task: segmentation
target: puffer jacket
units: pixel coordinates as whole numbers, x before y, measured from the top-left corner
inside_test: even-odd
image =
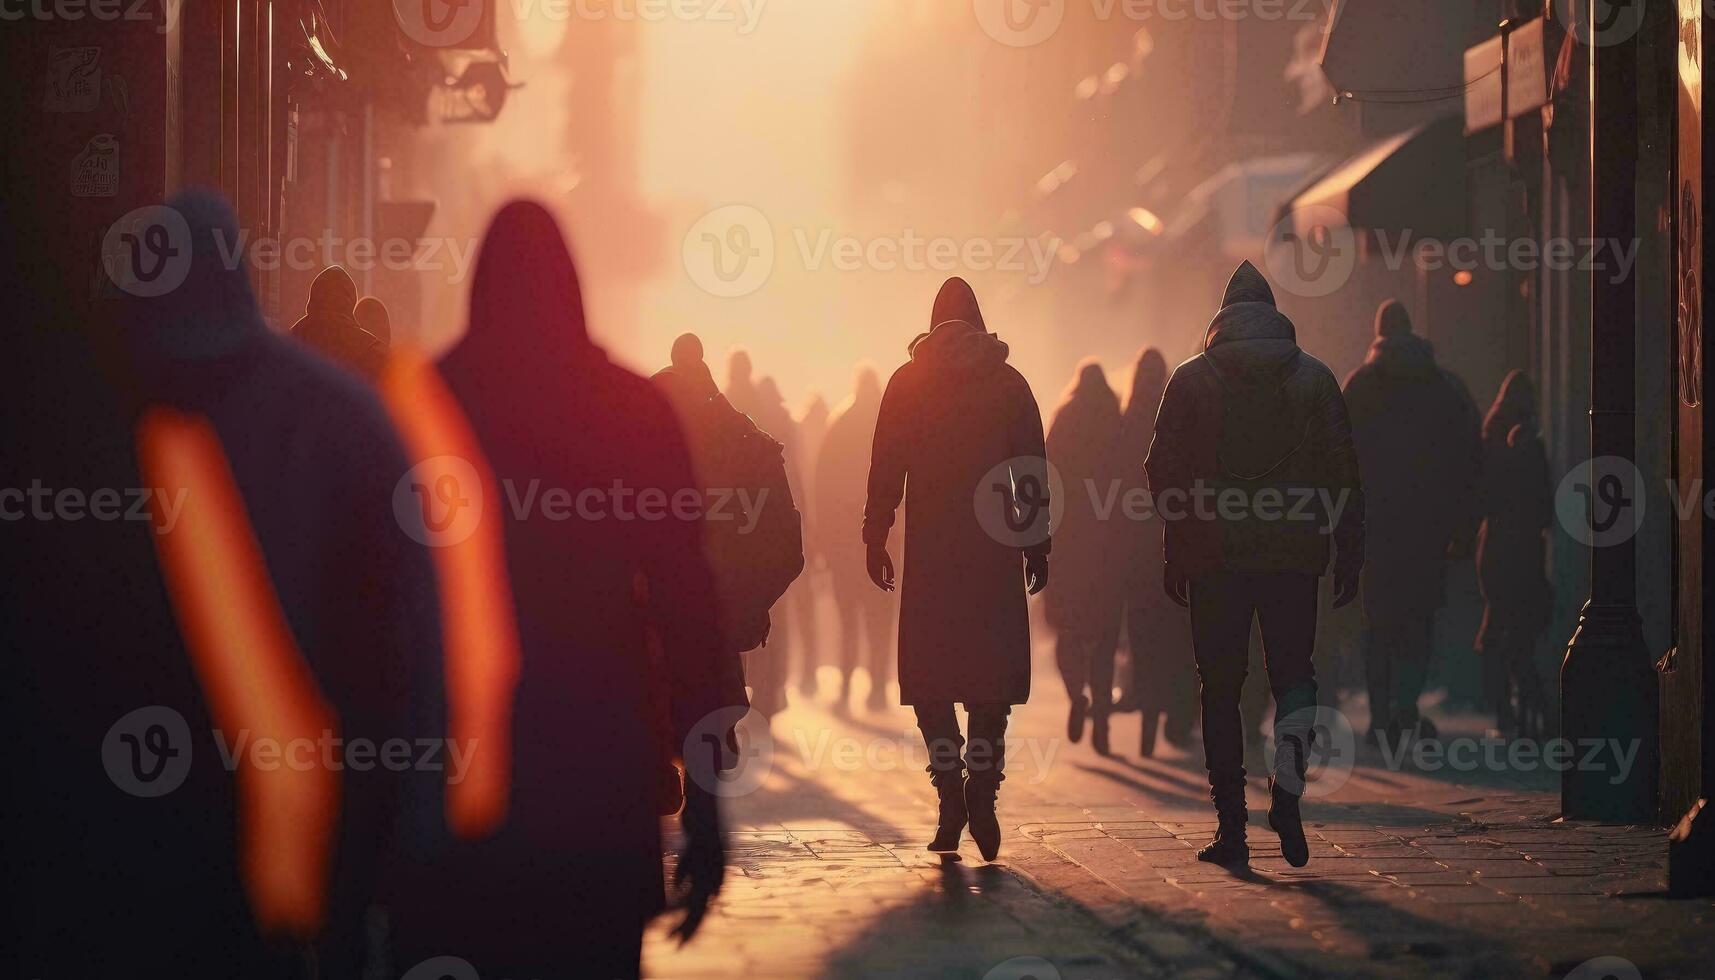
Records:
[[[1156,511],[1163,520],[1165,560],[1193,579],[1222,571],[1268,571],[1322,574],[1328,569],[1331,548],[1338,567],[1354,572],[1363,565],[1365,504],[1348,413],[1338,380],[1326,366],[1297,347],[1294,324],[1276,309],[1271,288],[1248,261],[1235,273],[1224,300],[1207,333],[1204,352],[1176,368],[1162,399],[1146,469]],[[1223,431],[1227,392],[1277,384],[1289,419],[1270,434]]]

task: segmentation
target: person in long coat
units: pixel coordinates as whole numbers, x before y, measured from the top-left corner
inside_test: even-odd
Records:
[[[1153,756],[1159,731],[1171,742],[1182,743],[1188,739],[1197,713],[1197,689],[1188,612],[1165,596],[1162,587],[1163,564],[1160,558],[1162,522],[1151,513],[1141,520],[1127,522],[1125,629],[1131,657],[1131,684],[1123,710],[1139,710],[1141,717],[1140,755]],[[1155,420],[1167,382],[1168,366],[1158,348],[1146,347],[1139,355],[1125,409],[1119,448],[1123,494],[1147,487],[1142,465],[1153,439]]]
[[[1057,468],[1064,491],[1062,516],[1055,532],[1056,588],[1045,596],[1046,621],[1058,634],[1056,662],[1069,697],[1068,739],[1081,740],[1087,714],[1091,727],[1092,745],[1099,754],[1108,754],[1115,657],[1122,613],[1123,574],[1118,570],[1125,540],[1118,527],[1125,516],[1117,510],[1100,511],[1105,502],[1118,505],[1120,437],[1123,419],[1119,403],[1099,363],[1082,364],[1049,429],[1046,443],[1050,462]]]
[[[862,535],[870,578],[884,591],[894,588],[894,567],[885,545],[902,499],[906,516],[898,663],[902,703],[913,707],[930,756],[929,768],[941,802],[934,851],[954,851],[967,819],[984,859],[993,860],[1001,839],[994,805],[1004,768],[1004,733],[1011,706],[1027,701],[1030,684],[1030,645],[1026,590],[1035,595],[1047,586],[1050,496],[1041,413],[1024,377],[1007,363],[1008,346],[987,330],[974,293],[965,281],[954,277],[943,286],[933,306],[930,330],[910,343],[910,360],[893,374],[883,395],[873,447]],[[953,705],[963,703],[970,717],[968,742],[960,733]]]
[[[865,546],[855,535],[831,533],[824,537],[823,548],[837,615],[842,682],[840,705],[849,702],[853,674],[860,665],[867,669],[871,683],[866,704],[870,711],[881,711],[894,673],[892,663],[897,602],[893,596],[870,587],[865,570]],[[864,507],[873,440],[881,402],[881,384],[875,369],[865,366],[857,372],[853,396],[834,413],[817,459],[814,487],[817,512],[825,518],[830,531],[860,518]]]
[[[291,326],[291,336],[332,360],[370,380],[378,378],[387,352],[387,342],[360,326],[355,311],[359,301],[356,284],[346,270],[335,264],[324,269],[312,282],[305,313]]]
[[[427,851],[413,865],[421,900],[399,914],[395,959],[408,964],[432,955],[459,955],[485,976],[638,976],[643,928],[665,905],[654,700],[667,704],[674,745],[684,746],[686,849],[676,870],[689,886],[681,936],[694,934],[725,873],[719,814],[713,792],[718,750],[743,708],[728,693],[736,668],[722,647],[715,584],[702,550],[701,523],[667,502],[700,497],[689,452],[671,405],[648,381],[612,363],[586,332],[578,274],[555,219],[539,204],[515,201],[499,211],[483,240],[471,291],[468,332],[440,363],[448,387],[464,411],[493,471],[496,499],[480,501],[482,519],[504,520],[507,569],[516,605],[521,661],[513,706],[514,757],[510,808],[491,835]],[[661,649],[659,686],[652,682],[651,638]]]
[[[1507,376],[1483,424],[1482,523],[1478,534],[1477,569],[1485,610],[1476,645],[1485,658],[1485,687],[1500,730],[1537,738],[1546,728],[1547,699],[1534,660],[1535,641],[1548,624],[1552,610],[1552,588],[1545,574],[1547,532],[1553,519],[1553,492],[1546,452],[1538,430],[1536,388],[1530,376],[1515,370]],[[1515,710],[1512,693],[1515,689],[1519,703]]]
[[[1445,561],[1467,515],[1480,462],[1478,421],[1459,383],[1437,364],[1433,347],[1414,333],[1404,305],[1390,299],[1378,308],[1375,323],[1376,338],[1363,364],[1348,377],[1344,389],[1369,505],[1361,601],[1367,624],[1364,646],[1373,738],[1408,734],[1435,737],[1435,725],[1420,716],[1417,704],[1428,672],[1435,612],[1445,603]]]

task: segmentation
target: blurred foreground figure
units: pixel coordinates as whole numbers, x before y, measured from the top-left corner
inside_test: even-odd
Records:
[[[1404,306],[1390,299],[1376,312],[1376,337],[1364,364],[1349,377],[1344,389],[1366,492],[1366,560],[1363,573],[1362,604],[1366,619],[1365,662],[1373,738],[1435,737],[1435,725],[1420,716],[1417,703],[1429,670],[1435,612],[1445,603],[1445,563],[1450,550],[1465,551],[1455,539],[1469,540],[1468,519],[1480,458],[1478,420],[1462,385],[1436,363],[1433,346],[1415,335]]]
[[[1199,860],[1226,865],[1247,864],[1244,750],[1240,707],[1252,622],[1260,624],[1276,714],[1269,824],[1280,833],[1283,856],[1296,867],[1309,860],[1299,814],[1317,701],[1313,656],[1320,576],[1328,569],[1332,529],[1336,609],[1356,599],[1363,560],[1363,501],[1347,410],[1336,379],[1324,365],[1298,348],[1294,325],[1276,309],[1272,289],[1248,261],[1237,269],[1207,333],[1204,352],[1176,369],[1164,394],[1146,467],[1156,507],[1166,523],[1164,589],[1175,602],[1189,606],[1202,694],[1205,757],[1219,822],[1216,839],[1198,853]]]
[[[580,284],[554,218],[535,203],[512,203],[498,213],[484,240],[473,283],[468,333],[443,361],[443,373],[488,458],[500,493],[462,502],[479,519],[504,519],[508,572],[514,591],[522,659],[514,709],[513,792],[506,818],[486,836],[425,853],[410,869],[416,901],[399,909],[395,940],[399,967],[446,954],[468,960],[483,976],[637,976],[642,929],[664,906],[658,796],[659,761],[648,646],[651,630],[659,635],[673,744],[686,747],[685,852],[677,868],[689,891],[681,936],[694,934],[724,874],[720,821],[712,788],[725,734],[743,707],[725,693],[735,669],[722,653],[715,593],[701,545],[701,525],[670,502],[701,499],[673,409],[647,381],[611,364],[585,331]]]
[[[882,399],[875,435],[863,529],[867,571],[878,588],[893,590],[896,572],[885,545],[902,498],[907,512],[899,646],[901,702],[913,706],[930,755],[929,771],[939,794],[938,830],[929,850],[954,853],[966,821],[985,860],[994,860],[1001,841],[994,803],[1004,771],[1004,734],[1012,705],[1026,702],[1030,685],[1030,646],[1025,587],[1034,595],[1047,586],[1050,547],[1047,467],[1040,411],[1025,379],[1006,362],[1009,347],[986,329],[973,292],[965,280],[954,278],[943,286],[933,308],[930,331],[910,343],[910,360],[895,372]],[[953,703],[963,703],[969,716],[969,743],[961,735]]]
[[[770,610],[804,568],[801,521],[788,484],[782,446],[736,409],[718,392],[704,359],[702,342],[693,334],[684,334],[674,342],[671,364],[652,379],[673,406],[683,426],[698,481],[710,501],[721,496],[727,505],[703,516],[704,545],[720,598],[723,643],[727,652],[735,655],[760,648],[771,638]],[[743,698],[742,675],[728,692],[733,698]]]
[[[30,416],[12,460],[59,488],[149,488],[152,516],[76,522],[35,520],[8,526],[7,551],[41,572],[11,584],[1,607],[19,645],[8,716],[42,739],[21,757],[24,813],[7,821],[11,883],[30,899],[14,913],[24,939],[5,944],[29,976],[302,976],[355,977],[363,966],[363,913],[376,899],[379,860],[393,850],[405,802],[439,805],[444,770],[346,765],[359,751],[434,741],[442,733],[439,618],[428,552],[399,531],[390,500],[406,459],[380,404],[361,384],[265,327],[243,266],[222,261],[220,245],[238,234],[232,211],[212,192],[191,190],[168,202],[186,221],[191,262],[185,283],[161,297],[128,301],[124,338],[130,355],[99,378],[83,332],[65,331],[51,369],[17,392]]]
[[[1546,536],[1554,514],[1553,489],[1545,450],[1539,433],[1536,389],[1530,376],[1515,370],[1507,376],[1483,424],[1482,520],[1477,557],[1479,583],[1486,605],[1476,645],[1485,658],[1485,687],[1502,733],[1536,739],[1546,734],[1548,702],[1534,659],[1534,642],[1550,621],[1553,593],[1545,572]]]
[[[851,524],[860,520],[864,509],[872,446],[881,404],[881,385],[875,369],[865,366],[857,372],[853,396],[835,412],[818,456],[814,486],[824,530],[822,545],[838,619],[841,683],[839,705],[849,703],[853,673],[862,665],[871,679],[866,705],[873,712],[883,709],[893,674],[896,604],[894,597],[869,585],[865,563],[865,546],[859,536],[848,533]]]
[[[1163,564],[1160,558],[1162,524],[1152,509],[1142,521],[1128,518],[1123,529],[1125,554],[1120,566],[1127,575],[1124,596],[1126,633],[1131,656],[1131,682],[1127,702],[1119,710],[1138,710],[1141,715],[1140,754],[1147,758],[1154,754],[1158,730],[1163,729],[1169,741],[1180,743],[1189,738],[1196,711],[1196,687],[1188,612],[1163,594]],[[1129,493],[1147,487],[1141,461],[1147,456],[1154,434],[1155,419],[1167,381],[1167,365],[1160,351],[1148,347],[1140,353],[1126,405],[1119,448],[1122,507]]]
[[[361,327],[355,314],[358,298],[355,282],[343,268],[336,265],[325,268],[312,283],[305,314],[290,328],[292,336],[336,362],[372,381],[378,377],[386,356],[387,342]]]
[[[1109,751],[1109,725],[1124,580],[1119,568],[1126,541],[1120,526],[1126,515],[1119,513],[1117,456],[1122,420],[1119,403],[1098,363],[1083,364],[1054,418],[1046,440],[1048,458],[1059,471],[1065,498],[1062,517],[1055,531],[1056,586],[1044,599],[1048,624],[1058,632],[1057,665],[1071,702],[1067,731],[1070,741],[1080,741],[1088,712],[1094,749],[1105,756]],[[1102,511],[1109,502],[1117,509]]]

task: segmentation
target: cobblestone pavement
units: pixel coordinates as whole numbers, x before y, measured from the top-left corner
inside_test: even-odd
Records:
[[[1092,980],[1121,977],[1330,976],[1401,977],[1715,977],[1715,902],[1666,900],[1664,831],[1558,822],[1555,775],[1523,772],[1426,773],[1388,766],[1371,750],[1337,792],[1303,803],[1313,859],[1304,870],[1286,866],[1267,822],[1264,782],[1252,775],[1250,872],[1236,873],[1196,862],[1192,854],[1214,831],[1198,749],[1139,762],[1137,715],[1116,718],[1111,759],[1064,740],[1065,697],[1039,667],[1034,702],[1015,712],[999,809],[1007,834],[998,863],[985,865],[967,840],[960,861],[944,864],[921,848],[932,832],[933,800],[908,710],[846,716],[831,710],[832,674],[824,669],[821,698],[799,696],[773,724],[774,750],[760,786],[729,799],[731,871],[716,911],[695,943],[678,950],[658,924],[645,949],[646,971],[655,977],[945,977]]]

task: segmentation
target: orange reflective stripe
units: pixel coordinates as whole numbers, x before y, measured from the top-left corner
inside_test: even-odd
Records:
[[[431,541],[441,597],[449,734],[470,759],[459,782],[449,770],[445,813],[451,830],[465,839],[489,836],[504,821],[509,807],[512,760],[512,709],[522,660],[505,558],[502,522],[479,512],[468,534],[456,533]],[[430,481],[442,499],[480,502],[492,511],[503,499],[482,451],[459,405],[430,363],[413,354],[397,350],[390,355],[379,380],[380,392],[413,464],[424,467],[449,458],[468,465],[482,485],[479,497],[458,486],[458,479],[445,471]]]
[[[265,739],[286,747],[306,738],[312,744],[336,726],[336,718],[297,647],[276,596],[242,500],[215,432],[206,419],[155,407],[138,423],[137,440],[144,485],[166,490],[153,496],[157,529],[163,526],[162,499],[183,496],[182,514],[169,532],[154,535],[160,564],[183,637],[213,719],[229,740],[246,731],[251,745]],[[338,774],[322,765],[259,767],[252,758],[239,760],[236,770],[241,874],[257,921],[264,933],[312,936],[323,923],[340,789]]]

